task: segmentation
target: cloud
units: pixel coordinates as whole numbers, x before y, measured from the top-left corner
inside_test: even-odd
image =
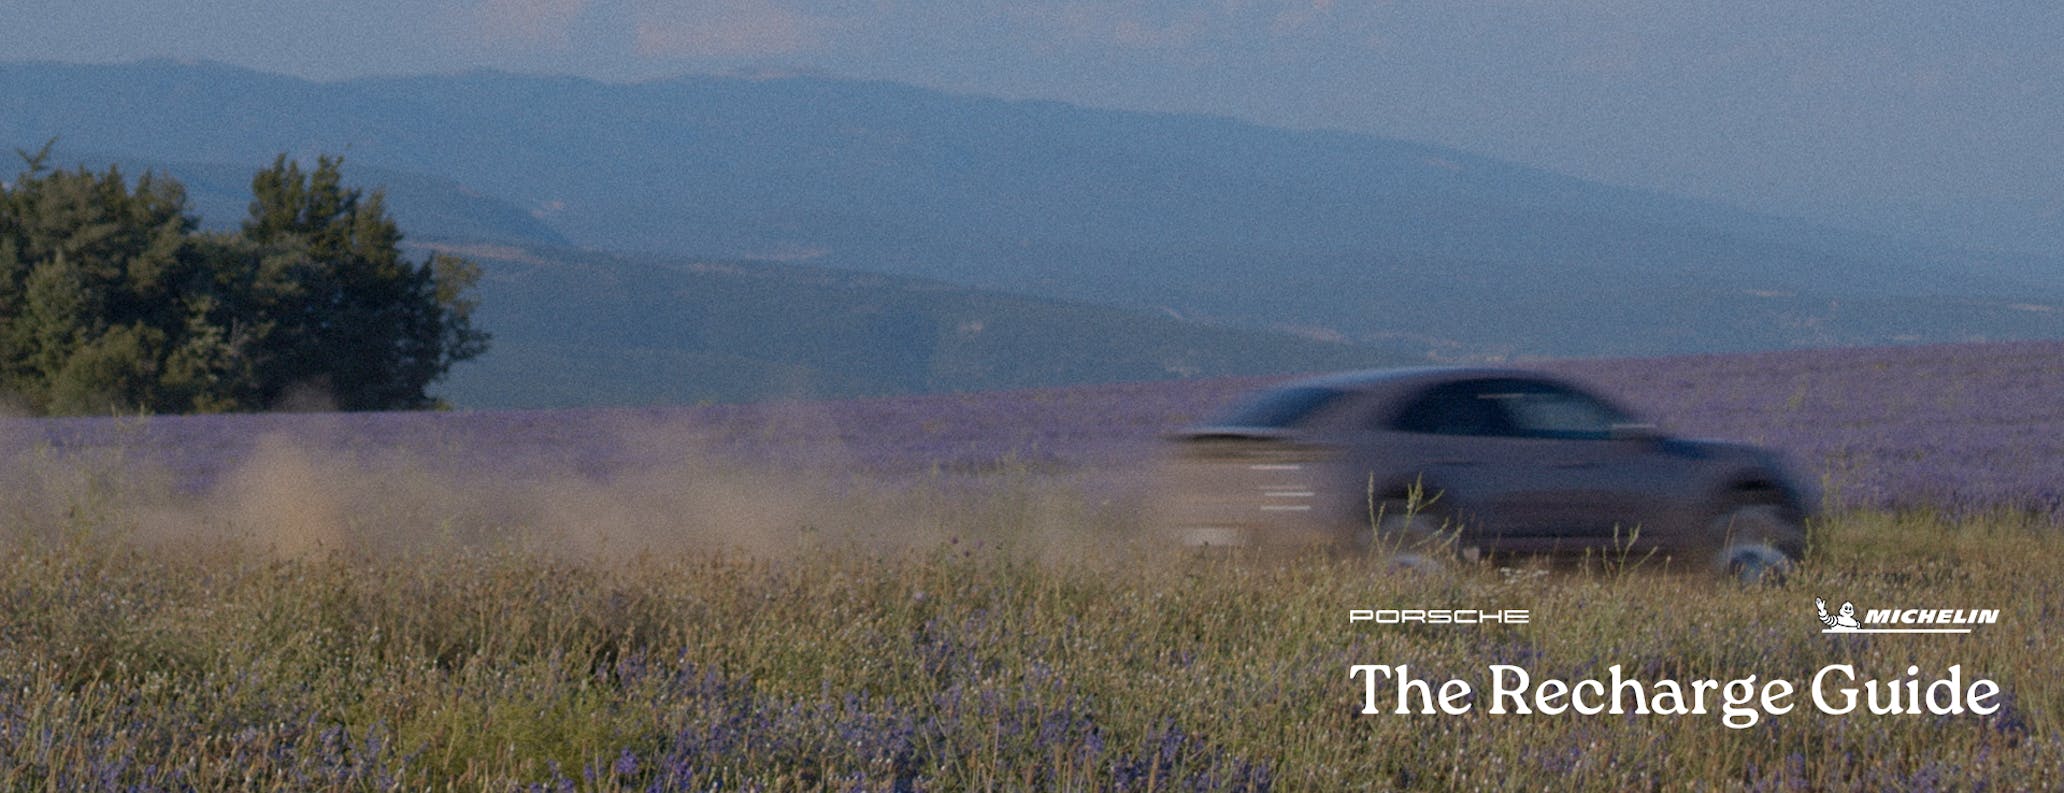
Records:
[[[488,40],[559,49],[569,46],[572,25],[588,4],[587,0],[483,0],[473,9],[478,28]]]
[[[717,58],[792,54],[820,47],[831,26],[830,20],[796,11],[767,0],[701,0],[640,9],[636,25],[635,48],[639,55],[656,57]]]

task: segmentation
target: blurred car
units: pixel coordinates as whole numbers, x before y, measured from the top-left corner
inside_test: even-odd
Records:
[[[1255,394],[1214,421],[1177,433],[1160,518],[1182,544],[1198,546],[1309,546],[1384,550],[1418,561],[1438,552],[1473,558],[1486,554],[1608,554],[1618,558],[1706,564],[1752,578],[1787,566],[1803,552],[1805,520],[1817,498],[1771,452],[1747,445],[1669,437],[1606,398],[1564,380],[1528,371],[1492,368],[1418,368],[1342,374],[1294,382]]]

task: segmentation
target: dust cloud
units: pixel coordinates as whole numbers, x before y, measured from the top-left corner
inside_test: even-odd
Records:
[[[1130,513],[1127,501],[1083,487],[1083,474],[1014,468],[1007,462],[980,472],[881,473],[867,471],[828,416],[795,409],[763,423],[722,437],[708,425],[628,413],[615,420],[587,421],[566,444],[507,448],[462,434],[402,444],[371,443],[335,414],[302,414],[238,444],[199,485],[172,455],[115,442],[66,446],[19,431],[28,422],[0,419],[0,544],[89,534],[166,548],[225,542],[287,559],[335,553],[383,555],[472,550],[544,553],[607,564],[655,554],[713,553],[778,559],[810,552],[896,554],[943,547],[996,549],[1051,561],[1109,559]],[[757,459],[736,452],[737,446],[774,451]]]

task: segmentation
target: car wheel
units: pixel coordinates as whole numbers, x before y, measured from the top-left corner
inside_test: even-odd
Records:
[[[1474,550],[1457,548],[1457,528],[1448,512],[1404,499],[1391,499],[1379,503],[1372,518],[1365,514],[1352,534],[1347,546],[1360,553],[1383,555],[1391,567],[1398,569],[1429,571],[1446,569],[1458,555],[1471,556]]]
[[[1713,536],[1722,538],[1722,545],[1714,561],[1716,572],[1750,584],[1781,584],[1795,564],[1803,547],[1803,528],[1791,512],[1780,505],[1768,503],[1744,503],[1729,509],[1713,520]]]

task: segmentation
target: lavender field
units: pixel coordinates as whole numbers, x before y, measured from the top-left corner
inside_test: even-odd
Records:
[[[1070,476],[1121,494],[1136,471],[1156,458],[1163,434],[1205,417],[1243,392],[1273,380],[1159,382],[963,395],[936,395],[837,402],[541,411],[303,415],[243,415],[24,421],[0,424],[0,436],[51,455],[111,458],[151,471],[181,492],[203,492],[284,448],[332,466],[381,467],[404,461],[442,473],[465,472],[468,483],[561,480],[569,476],[600,482],[654,470],[719,468],[825,485],[827,479],[887,481],[975,475],[1006,469]],[[1751,441],[1784,450],[1803,474],[1821,482],[1834,509],[1930,509],[1961,515],[2002,509],[2064,519],[2064,343],[2034,342],[1543,363],[1538,366],[1595,385],[1677,434]]]
[[[1431,577],[1399,574],[1370,559],[1187,558],[1133,546],[1141,484],[1164,432],[1198,419],[1259,381],[1148,384],[831,403],[545,412],[21,420],[1,421],[0,559],[0,790],[1198,790],[2055,789],[2064,785],[2064,585],[2055,573],[2064,557],[2064,344],[2040,343],[1547,364],[1620,396],[1673,431],[1770,443],[1824,483],[1830,501],[1807,561],[1783,587],[1757,588],[1643,569],[1639,559],[1543,575],[1469,566]],[[1643,677],[1803,679],[1835,662],[1881,678],[1940,675],[1952,665],[2000,684],[2000,710],[1949,716],[1792,713],[1735,730],[1714,717],[1362,715],[1350,665],[1401,663],[1435,679],[1480,677],[1486,664],[1521,664],[1539,677],[1590,678],[1617,664]],[[2001,610],[2000,622],[1970,636],[1823,636],[1811,600]],[[1533,623],[1452,630],[1349,623],[1348,609],[1410,606],[1526,608]]]

